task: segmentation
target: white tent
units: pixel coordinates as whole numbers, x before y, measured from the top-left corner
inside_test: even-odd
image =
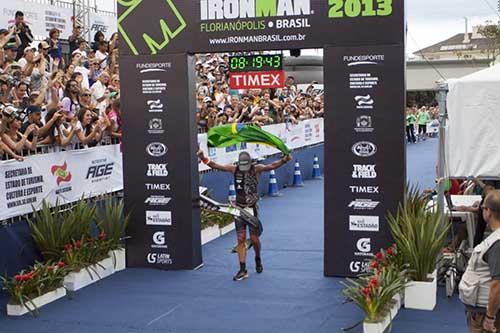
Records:
[[[472,176],[490,179],[500,179],[500,64],[453,81],[448,82],[449,92],[447,98],[448,126],[446,130],[445,151],[446,165],[444,166],[445,174],[451,177],[463,178]]]

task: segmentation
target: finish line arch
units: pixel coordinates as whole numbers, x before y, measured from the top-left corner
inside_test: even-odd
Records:
[[[197,132],[195,128],[195,86],[193,54],[197,53],[316,48],[324,48],[325,122],[325,201],[324,273],[328,276],[351,276],[361,272],[363,259],[382,247],[386,247],[391,239],[385,216],[387,211],[395,211],[403,196],[405,184],[404,110],[405,104],[405,21],[404,0],[126,0],[118,0],[119,10],[118,27],[122,37],[120,52],[120,67],[122,75],[122,104],[124,123],[123,147],[125,204],[132,217],[128,232],[131,237],[127,242],[127,266],[132,267],[154,267],[162,269],[194,269],[202,263],[198,193]],[[357,117],[368,116],[374,131],[367,133],[355,132]],[[148,134],[148,124],[152,117],[161,119],[165,130],[163,134]],[[148,164],[161,164],[167,166],[167,176],[157,177],[148,175]],[[363,195],[354,190],[357,186],[378,186],[379,194]],[[171,199],[164,205],[156,206],[145,200],[154,194]],[[154,247],[153,238],[160,236],[165,239],[163,248]],[[359,223],[359,216],[370,223]]]

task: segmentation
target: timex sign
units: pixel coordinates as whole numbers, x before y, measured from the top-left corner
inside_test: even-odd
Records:
[[[283,70],[277,71],[264,71],[240,72],[230,73],[230,89],[262,89],[283,88],[285,83],[285,74]]]

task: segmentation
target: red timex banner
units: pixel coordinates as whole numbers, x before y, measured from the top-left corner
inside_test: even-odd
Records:
[[[285,78],[285,73],[281,70],[276,71],[263,71],[241,72],[230,72],[230,89],[261,89],[280,88],[284,88]]]

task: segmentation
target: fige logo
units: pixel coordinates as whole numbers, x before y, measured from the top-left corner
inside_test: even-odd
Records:
[[[201,20],[237,19],[250,18],[270,17],[291,16],[308,15],[313,14],[310,4],[310,0],[200,0]]]

